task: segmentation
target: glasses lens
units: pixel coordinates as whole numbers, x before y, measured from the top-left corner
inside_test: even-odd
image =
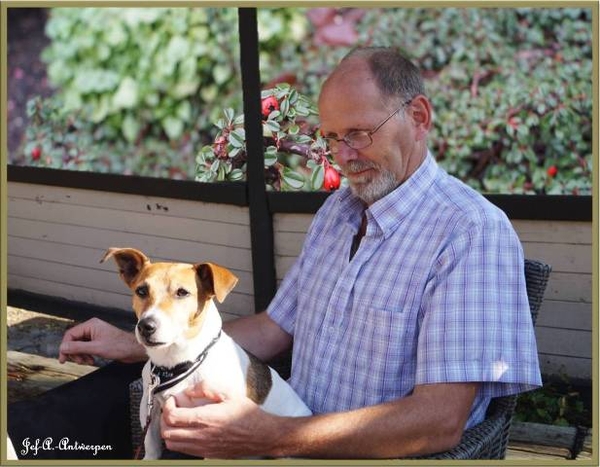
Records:
[[[372,141],[371,137],[368,132],[364,131],[356,131],[354,132],[348,133],[344,139],[348,146],[354,149],[361,149],[365,148],[370,145]]]

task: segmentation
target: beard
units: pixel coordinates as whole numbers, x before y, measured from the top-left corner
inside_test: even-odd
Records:
[[[342,170],[346,175],[363,171],[367,169],[374,169],[374,170],[357,179],[352,180],[348,178],[349,185],[354,195],[360,198],[368,205],[370,205],[392,192],[399,184],[394,173],[382,166],[372,162],[359,161],[355,160],[349,162],[342,167]]]

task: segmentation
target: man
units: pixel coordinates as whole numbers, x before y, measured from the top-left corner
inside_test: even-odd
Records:
[[[265,361],[293,347],[291,384],[316,415],[302,418],[285,418],[267,414],[247,398],[236,398],[219,389],[200,385],[167,402],[162,415],[162,433],[168,449],[202,457],[305,457],[382,458],[421,455],[450,449],[459,442],[463,430],[480,422],[492,397],[528,390],[540,385],[538,359],[525,288],[522,248],[506,216],[474,191],[441,170],[428,150],[426,139],[432,124],[432,109],[416,67],[400,54],[387,48],[363,48],[349,53],[325,82],[319,100],[321,128],[350,186],[331,195],[314,218],[302,251],[266,312],[229,322],[225,330],[244,347]],[[143,358],[136,343],[103,323],[85,323],[65,334],[60,360],[84,361],[90,353],[121,360]],[[208,399],[215,403],[196,407],[196,399]],[[125,343],[117,352],[111,341]]]

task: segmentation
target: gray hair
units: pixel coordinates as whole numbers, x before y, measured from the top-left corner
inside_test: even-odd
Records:
[[[347,60],[353,58],[359,58],[364,59],[377,83],[379,89],[384,97],[390,97],[405,101],[411,99],[420,94],[425,95],[423,79],[419,70],[413,63],[400,52],[392,48],[386,47],[358,47],[349,52],[340,62],[340,66]]]

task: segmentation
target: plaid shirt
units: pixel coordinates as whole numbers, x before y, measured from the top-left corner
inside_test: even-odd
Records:
[[[523,269],[523,252],[518,238],[505,214],[476,192],[443,171],[430,154],[417,171],[393,192],[366,209],[367,231],[354,257],[349,259],[352,240],[360,225],[364,205],[346,188],[330,196],[314,218],[300,256],[286,276],[268,309],[269,316],[294,338],[292,374],[289,382],[314,413],[342,411],[380,403],[409,395],[417,384],[460,382],[483,382],[466,426],[472,426],[482,420],[491,397],[529,390],[541,384],[536,344],[527,298]]]

